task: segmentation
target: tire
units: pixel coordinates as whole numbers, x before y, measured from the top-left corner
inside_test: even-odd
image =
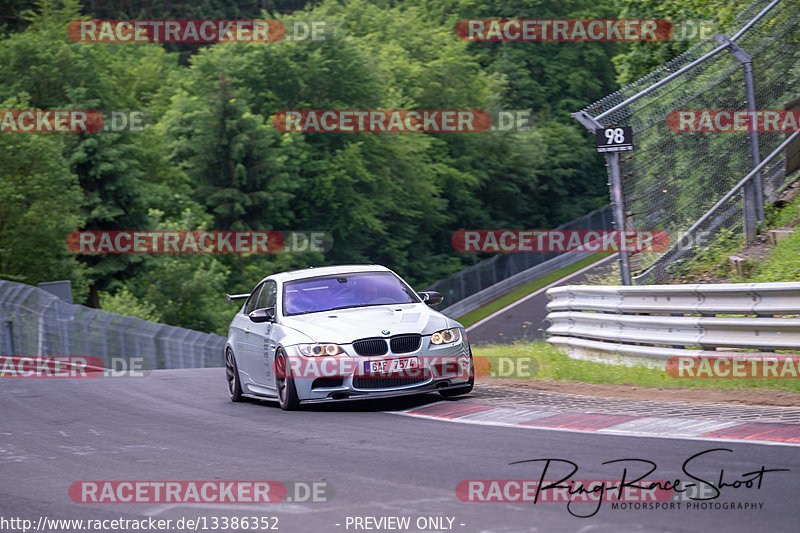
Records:
[[[280,408],[287,411],[297,410],[300,405],[293,378],[290,373],[290,367],[288,364],[287,357],[283,349],[279,348],[276,353],[275,358],[275,366],[276,386]]]
[[[244,400],[242,393],[240,378],[238,373],[238,369],[234,355],[231,349],[227,347],[225,354],[226,377],[227,379],[229,399],[234,402],[240,402]]]
[[[470,358],[470,363],[469,376],[467,385],[457,387],[449,389],[441,390],[438,393],[444,398],[449,398],[470,393],[474,387],[475,376],[471,348],[469,349]]]

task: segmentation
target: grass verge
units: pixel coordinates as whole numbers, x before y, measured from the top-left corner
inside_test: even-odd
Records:
[[[770,251],[767,260],[756,265],[754,272],[750,275],[746,277],[745,281],[752,282],[795,281],[800,281],[800,254],[797,253],[800,248],[800,230],[796,229],[794,233],[785,239],[779,242],[775,248]]]
[[[531,293],[608,256],[611,252],[602,252],[590,256],[550,274],[529,282],[509,293],[487,304],[456,319],[466,327],[469,327],[480,320]]]
[[[800,379],[768,379],[746,378],[727,379],[719,378],[673,378],[660,369],[651,369],[641,365],[631,367],[627,366],[572,359],[543,340],[530,342],[520,342],[504,345],[472,345],[473,355],[477,357],[484,357],[492,361],[501,358],[525,358],[532,372],[519,379],[529,379],[559,381],[574,381],[599,384],[627,384],[645,387],[663,388],[676,387],[699,389],[707,388],[731,390],[744,390],[765,389],[778,390],[800,394]],[[499,377],[516,377],[509,375],[500,375]],[[476,372],[480,364],[476,360]]]

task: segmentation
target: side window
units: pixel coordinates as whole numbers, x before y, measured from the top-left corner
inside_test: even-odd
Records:
[[[256,309],[275,307],[276,303],[277,287],[274,281],[269,280],[265,282],[264,286],[258,298]]]
[[[264,284],[257,286],[251,294],[247,301],[244,309],[244,313],[247,314],[251,313],[253,310],[257,309],[256,304],[259,296],[259,292],[263,289]]]

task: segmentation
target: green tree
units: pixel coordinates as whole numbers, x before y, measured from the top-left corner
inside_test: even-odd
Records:
[[[135,296],[128,288],[124,286],[114,294],[103,291],[99,292],[100,308],[105,311],[135,317],[154,322],[160,322],[164,319],[154,304],[141,299]]]
[[[569,114],[603,97],[617,88],[611,58],[621,50],[622,44],[609,42],[473,42],[468,45],[469,53],[484,70],[502,77],[506,87],[501,102],[504,107],[512,109],[530,109],[543,118],[568,122],[572,120]],[[482,18],[519,18],[523,19],[578,18],[615,18],[616,9],[613,0],[493,0],[477,3],[470,0],[412,0],[410,4],[417,4],[426,17],[435,20],[454,35],[456,23],[461,19]]]
[[[197,254],[151,254],[143,257],[141,266],[135,273],[125,279],[111,282],[109,291],[99,293],[102,310],[130,314],[142,318],[202,331],[214,331],[224,335],[233,313],[227,306],[224,296],[228,289],[229,268],[216,256]],[[188,208],[177,218],[167,218],[162,211],[150,210],[149,217],[154,231],[197,231],[209,229],[212,218],[199,207]]]
[[[70,171],[62,153],[63,145],[57,134],[20,133],[0,133],[0,276],[29,284],[64,279],[72,280],[76,300],[85,297],[87,288],[85,269],[66,245],[67,236],[82,225],[81,207],[83,198],[76,175]],[[0,101],[0,109],[30,109],[28,100],[12,98]]]
[[[159,86],[169,78],[178,64],[157,45],[96,45],[72,42],[67,35],[68,22],[81,18],[79,2],[73,0],[39,0],[36,11],[27,16],[28,24],[24,30],[0,41],[0,99],[24,93],[29,96],[29,106],[42,109],[84,109],[141,111],[159,91]],[[85,209],[83,220],[87,230],[125,230],[148,229],[147,209],[154,207],[174,211],[175,193],[163,198],[165,184],[175,185],[182,179],[175,169],[169,169],[163,144],[154,144],[148,138],[149,133],[132,131],[116,132],[68,134],[64,137],[63,148],[67,166],[78,178],[85,197],[79,204]],[[135,268],[142,258],[132,255],[100,255],[80,258],[89,268],[87,275],[91,282],[91,303],[98,305],[98,292],[124,271]]]
[[[619,0],[619,18],[645,18],[666,19],[672,21],[675,29],[685,25],[687,36],[692,34],[690,24],[702,22],[707,23],[713,34],[728,32],[731,23],[742,9],[753,2],[750,0]],[[626,85],[642,77],[676,57],[701,40],[701,36],[708,39],[699,30],[691,39],[672,39],[661,42],[652,42],[630,43],[628,50],[613,58],[620,85]],[[682,34],[685,30],[681,29],[677,32]]]
[[[195,188],[194,196],[214,217],[214,227],[223,230],[259,230],[272,229],[275,224],[287,224],[286,208],[291,194],[282,174],[275,171],[276,167],[272,159],[280,136],[266,124],[261,116],[250,113],[245,103],[234,95],[229,83],[221,73],[216,89],[204,99],[181,92],[174,98],[172,107],[165,117],[165,126],[172,137],[172,158],[175,163],[182,164]]]

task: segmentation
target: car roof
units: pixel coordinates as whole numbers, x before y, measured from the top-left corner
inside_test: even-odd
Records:
[[[370,265],[343,265],[312,268],[283,272],[271,275],[268,279],[284,282],[321,276],[347,274],[361,272],[392,272],[386,266],[372,264]]]

